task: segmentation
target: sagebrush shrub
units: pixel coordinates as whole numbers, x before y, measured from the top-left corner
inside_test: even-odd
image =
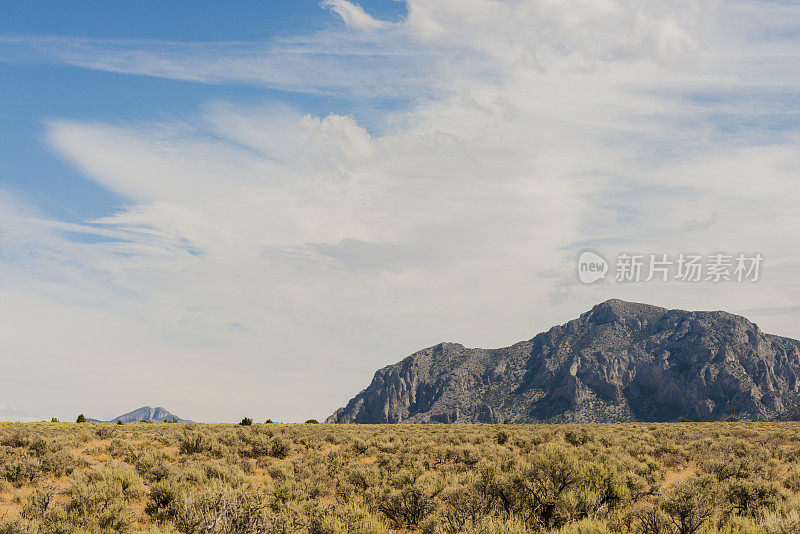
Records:
[[[412,533],[668,534],[695,532],[705,534],[782,534],[800,532],[800,477],[799,456],[800,428],[795,424],[649,424],[573,426],[413,425],[157,425],[58,425],[48,424],[0,424],[0,517],[0,533],[52,534],[129,532],[168,533],[182,532],[283,533],[363,532],[388,534],[389,529]]]

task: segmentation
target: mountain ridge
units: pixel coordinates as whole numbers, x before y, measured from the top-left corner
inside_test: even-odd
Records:
[[[371,384],[328,418],[328,422],[389,423],[519,422],[524,423],[653,421],[696,420],[717,420],[735,415],[743,419],[764,421],[800,415],[800,341],[761,332],[758,326],[741,316],[722,311],[685,311],[613,299],[600,303],[573,320],[508,347],[495,349],[467,348],[457,343],[442,343],[417,352],[376,372]]]
[[[90,422],[107,423],[116,423],[120,421],[124,423],[153,422],[167,422],[188,423],[192,421],[185,420],[173,414],[164,408],[159,406],[155,408],[149,406],[145,406],[113,418],[107,421],[92,419],[86,419]]]

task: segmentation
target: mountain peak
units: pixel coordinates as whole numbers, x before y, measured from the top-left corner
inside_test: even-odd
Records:
[[[451,342],[417,352],[399,363],[377,371],[371,385],[330,417],[329,421],[365,423],[499,422],[505,419],[521,423],[653,421],[675,421],[685,417],[697,421],[719,420],[735,414],[743,420],[767,420],[800,416],[796,400],[800,394],[800,341],[763,333],[745,318],[720,311],[691,312],[614,299],[600,303],[576,319],[525,341],[500,349],[469,349]]]
[[[640,326],[644,324],[652,322],[663,316],[668,310],[662,307],[641,303],[630,302],[618,299],[609,299],[595,306],[588,312],[581,316],[593,324],[621,323],[626,325],[633,324]]]
[[[114,423],[121,420],[124,423],[151,422],[189,422],[171,413],[163,407],[158,406],[154,409],[149,406],[145,406],[114,418],[108,421]]]

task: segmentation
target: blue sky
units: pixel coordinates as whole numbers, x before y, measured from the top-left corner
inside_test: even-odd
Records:
[[[315,114],[322,115],[347,107],[358,108],[331,95],[311,95],[235,83],[201,84],[150,77],[137,77],[35,61],[29,62],[12,57],[0,63],[0,172],[4,185],[26,196],[38,206],[57,217],[76,221],[108,215],[123,199],[89,181],[50,149],[44,141],[45,123],[53,117],[113,122],[149,120],[190,112],[203,102],[218,99],[234,99],[239,102],[256,103],[266,100],[281,100],[297,104]],[[122,40],[193,41],[269,41],[308,32],[321,31],[336,25],[338,21],[316,1],[271,2],[262,0],[237,2],[235,9],[218,2],[139,2],[135,4],[99,1],[81,3],[80,7],[68,2],[17,2],[4,4],[0,32],[5,36],[55,36]],[[362,3],[375,15],[391,20],[401,18],[406,11],[403,3],[388,0]],[[393,103],[379,101],[370,105],[380,108]]]
[[[796,3],[755,1],[469,0],[346,1],[319,2],[29,2],[5,3],[0,18],[0,366],[0,417],[112,417],[144,404],[161,405],[191,420],[240,420],[244,413],[257,419],[296,420],[325,417],[368,383],[375,369],[444,340],[485,347],[509,345],[571,318],[610,297],[688,309],[724,309],[753,318],[765,330],[796,337],[800,262],[797,170],[800,166],[800,21]],[[767,265],[758,284],[578,282],[575,259],[587,247],[611,259],[622,253],[762,253]]]

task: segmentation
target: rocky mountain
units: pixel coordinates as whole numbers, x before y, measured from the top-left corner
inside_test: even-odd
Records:
[[[756,324],[730,313],[674,310],[611,299],[567,323],[509,347],[497,349],[471,349],[455,343],[444,343],[420,351],[375,373],[372,384],[328,418],[328,422],[383,423],[495,423],[507,420],[518,423],[569,422],[676,421],[683,418],[698,421],[719,420],[735,416],[743,420],[800,419],[800,341],[763,333]]]
[[[152,422],[175,422],[184,423],[191,422],[180,418],[161,407],[151,408],[150,406],[146,406],[114,418],[107,422],[114,423],[121,420],[123,423]]]

